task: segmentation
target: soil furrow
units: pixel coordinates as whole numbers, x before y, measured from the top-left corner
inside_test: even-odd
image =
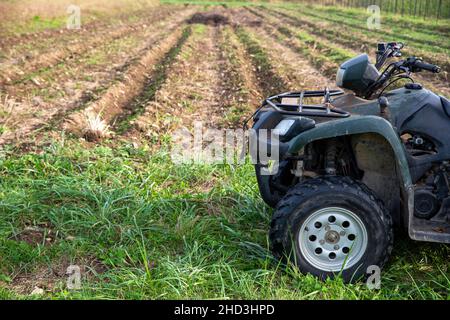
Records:
[[[74,69],[67,74],[60,72],[62,78],[54,83],[59,87],[75,86],[82,85],[81,89],[69,94],[68,98],[53,98],[48,101],[39,101],[39,105],[33,107],[30,102],[17,104],[17,112],[7,118],[9,130],[0,137],[0,144],[9,143],[18,139],[23,139],[31,133],[48,129],[55,129],[60,121],[67,117],[72,112],[86,108],[88,103],[101,99],[101,94],[107,92],[111,83],[123,80],[132,66],[138,64],[143,55],[153,48],[155,43],[163,39],[193,12],[192,10],[181,15],[167,24],[161,23],[148,30],[146,35],[140,40],[142,44],[131,42],[132,47],[125,51],[121,50],[118,55],[107,51],[101,63],[93,65],[84,61],[74,61]],[[33,100],[40,96],[35,91]],[[41,91],[50,87],[41,85]],[[20,112],[21,108],[30,112]],[[33,109],[37,109],[39,113],[34,112]],[[84,80],[89,74],[89,79]],[[81,68],[87,68],[85,72]]]
[[[379,37],[381,36],[384,38],[396,39],[401,38],[402,42],[403,41],[409,42],[417,44],[415,46],[437,48],[435,49],[443,52],[447,52],[450,47],[446,44],[438,41],[423,39],[416,37],[408,35],[407,32],[400,34],[388,29],[384,28],[385,29],[370,30],[370,34],[375,37]],[[305,10],[299,7],[300,13],[304,15],[315,17],[316,19],[325,20],[338,25],[344,25],[350,28],[355,29],[361,29],[361,25],[349,19],[337,19],[331,15],[322,12],[309,9],[310,10]],[[276,9],[281,11],[284,9]]]
[[[168,5],[162,5],[154,6],[143,8],[125,13],[113,14],[108,17],[108,14],[100,19],[96,17],[86,22],[86,19],[82,19],[82,23],[79,29],[68,29],[64,26],[60,28],[55,28],[34,32],[21,33],[12,35],[3,35],[0,31],[0,49],[10,55],[8,51],[11,50],[19,54],[24,47],[39,47],[44,48],[48,45],[41,46],[42,40],[44,39],[54,43],[62,42],[67,44],[79,37],[92,33],[103,32],[108,29],[113,29],[122,24],[131,24],[135,21],[142,21],[146,19],[151,15],[157,16],[159,12],[163,12],[170,10],[175,11],[183,7]]]
[[[320,51],[315,45],[311,45],[304,43],[294,36],[294,33],[285,27],[278,25],[275,23],[263,23],[263,21],[267,21],[267,18],[263,19],[261,17],[250,12],[246,12],[244,15],[249,19],[253,16],[252,25],[260,29],[265,31],[265,33],[271,37],[271,41],[268,43],[278,42],[291,49],[303,57],[307,58],[322,74],[332,80],[335,75],[337,66],[335,62],[331,60],[326,56],[321,55]],[[254,23],[256,21],[260,22],[259,24]]]
[[[152,24],[157,18],[159,22],[168,18],[179,12],[167,9],[159,12],[152,13],[139,22],[104,30],[99,34],[95,32],[87,36],[81,38],[77,38],[71,43],[61,42],[57,44],[53,44],[51,51],[38,52],[33,57],[29,57],[30,53],[26,53],[25,56],[19,57],[16,56],[10,60],[0,64],[0,84],[16,84],[20,82],[27,81],[33,75],[41,70],[46,70],[50,67],[74,58],[105,43],[119,39],[129,34],[137,34],[145,31],[147,24]]]
[[[294,17],[282,11],[274,10],[267,8],[259,10],[251,10],[254,14],[259,14],[263,17],[262,12],[268,13],[272,16],[282,20],[287,25],[293,25],[300,28],[305,29],[310,33],[320,37],[324,37],[331,41],[335,42],[358,51],[363,51],[374,56],[375,49],[377,40],[372,37],[368,37],[361,33],[356,33],[348,28],[332,22],[308,20],[312,17],[307,17],[303,15]],[[429,81],[433,81],[437,77],[448,82],[448,74],[450,71],[450,63],[446,54],[426,52],[420,49],[406,47],[403,51],[405,55],[414,55],[423,57],[427,61],[441,66],[443,70],[440,74],[425,76],[424,78]]]
[[[265,14],[262,14],[266,21],[270,21],[270,23],[277,31],[273,31],[273,30],[268,24],[264,26],[266,30],[272,30],[270,32],[282,41],[289,41],[289,45],[297,51],[307,54],[312,62],[330,77],[334,77],[337,69],[340,63],[351,57],[358,55],[360,53],[346,47],[343,47],[330,42],[325,38],[317,36],[311,36],[306,29],[296,30],[291,27],[287,27],[288,24],[284,23],[279,23],[278,20]],[[422,75],[415,74],[414,77],[425,84],[431,90],[440,94],[449,95],[450,90],[446,84],[436,79],[424,79]],[[286,39],[280,39],[276,32],[281,33]],[[254,14],[251,10],[250,13]]]
[[[327,86],[332,87],[333,83],[314,67],[308,61],[303,55],[282,43],[273,40],[275,36],[271,33],[274,29],[265,25],[260,17],[256,17],[245,12],[240,11],[233,14],[233,20],[237,28],[237,32],[242,42],[251,45],[246,46],[253,59],[255,73],[260,85],[262,89],[262,96],[264,97],[285,91],[312,89],[321,89]]]
[[[236,32],[239,39],[245,48],[251,59],[257,74],[257,80],[265,95],[268,96],[285,91],[286,91],[288,86],[281,77],[277,75],[265,51],[260,46],[257,41],[255,41],[244,27],[237,27]]]
[[[166,81],[155,94],[153,99],[146,105],[143,113],[131,122],[131,129],[126,133],[126,137],[135,139],[139,137],[150,139],[157,144],[173,131],[183,126],[191,130],[195,121],[202,121],[204,127],[210,127],[215,128],[220,127],[224,115],[222,95],[224,91],[220,65],[222,55],[219,43],[220,32],[217,27],[194,24],[193,29],[193,36],[188,40],[176,61],[170,68]]]
[[[416,29],[423,33],[431,34],[435,35],[446,36],[450,31],[450,27],[445,24],[445,20],[433,20],[435,21],[426,20],[414,19],[412,23],[411,19],[411,11],[409,15],[401,16],[395,15],[397,14],[385,15],[382,19],[391,25],[395,24],[414,31]],[[346,19],[358,21],[363,24],[367,21],[368,15],[364,13],[358,13],[342,11],[336,8],[327,8],[323,11],[326,13],[328,12],[334,15],[339,16]]]
[[[231,27],[226,26],[220,34],[219,44],[222,63],[219,65],[224,91],[222,95],[222,107],[224,110],[223,124],[228,127],[240,127],[244,119],[258,107],[262,99],[264,93],[257,83],[257,77],[250,58]]]
[[[320,71],[310,65],[309,61],[291,48],[277,41],[273,41],[273,35],[269,33],[262,28],[253,28],[251,31],[261,47],[267,54],[272,65],[277,74],[283,79],[286,84],[289,91],[310,90],[317,90],[327,87],[335,86],[334,82],[322,75]]]
[[[163,41],[157,46],[155,46],[141,59],[137,65],[129,70],[126,75],[124,81],[118,83],[109,89],[101,98],[86,109],[69,117],[64,125],[64,129],[76,134],[82,135],[89,140],[96,140],[105,136],[105,133],[100,132],[89,125],[89,120],[97,118],[106,124],[112,125],[117,130],[121,131],[125,129],[129,118],[135,116],[140,113],[143,105],[154,96],[154,93],[168,75],[166,73],[168,68],[178,54],[181,48],[191,32],[189,27],[185,27],[183,30],[179,29]]]

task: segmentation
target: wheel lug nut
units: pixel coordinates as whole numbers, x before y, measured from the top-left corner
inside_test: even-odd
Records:
[[[329,231],[331,229],[330,226],[326,226],[325,229],[327,231]]]
[[[340,234],[342,236],[346,235],[345,234],[345,231],[341,231]]]
[[[320,240],[319,242],[322,246],[325,242],[325,240]]]
[[[339,245],[335,245],[334,248],[334,250],[339,250]]]

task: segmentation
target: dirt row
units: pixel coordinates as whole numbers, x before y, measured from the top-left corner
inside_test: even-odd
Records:
[[[221,107],[221,98],[222,87],[218,62],[220,58],[217,41],[220,30],[212,26],[194,25],[192,37],[186,43],[177,59],[170,69],[168,77],[165,82],[155,95],[155,99],[148,103],[143,114],[133,121],[134,127],[147,135],[162,134],[176,129],[180,126],[191,127],[194,120],[206,121],[205,125],[211,125],[219,122],[223,111]]]
[[[92,141],[107,136],[103,129],[105,125],[113,125],[114,120],[120,115],[122,115],[129,104],[146,89],[145,86],[154,75],[156,69],[155,66],[159,64],[165,55],[175,46],[179,43],[184,31],[179,27],[176,31],[171,34],[162,41],[154,46],[142,56],[138,63],[131,67],[124,76],[122,81],[115,84],[107,89],[100,98],[92,103],[85,109],[75,113],[66,118],[63,124],[64,130],[84,137]],[[101,127],[97,128],[98,122],[102,122]]]
[[[250,58],[243,45],[239,40],[232,27],[226,26],[221,33],[220,46],[222,62],[221,67],[221,75],[226,89],[222,96],[225,111],[224,124],[228,127],[240,127],[243,120],[247,118],[261,102],[264,95],[262,88],[258,84],[258,76],[255,68],[251,63]]]
[[[128,70],[134,65],[139,65],[141,58],[157,43],[166,37],[174,30],[188,17],[192,14],[194,10],[188,10],[178,14],[174,19],[161,21],[139,34],[134,34],[115,40],[80,57],[64,64],[57,65],[47,73],[26,82],[6,87],[6,95],[2,98],[14,106],[13,110],[2,117],[2,125],[7,128],[0,139],[0,144],[23,139],[38,128],[49,127],[54,129],[60,119],[67,117],[71,112],[86,108],[90,102],[99,99],[106,90],[116,81],[120,81],[128,74]]]
[[[299,90],[299,88],[320,88],[331,87],[335,85],[333,81],[325,76],[310,64],[306,58],[296,52],[291,48],[273,40],[273,35],[262,28],[256,28],[255,30],[247,29],[249,33],[252,33],[260,46],[269,56],[270,61],[276,72],[276,73],[280,75],[286,85],[286,89],[290,91]]]
[[[308,16],[320,21],[326,20],[326,21],[336,25],[358,30],[358,29],[367,35],[373,38],[385,38],[392,39],[401,38],[404,42],[413,43],[416,47],[427,48],[424,50],[428,50],[433,47],[437,51],[442,52],[446,52],[446,50],[450,49],[449,44],[447,39],[443,39],[430,37],[423,37],[423,34],[410,34],[411,30],[404,30],[403,28],[400,35],[398,28],[395,32],[388,24],[383,23],[383,28],[375,30],[362,30],[364,25],[359,23],[352,19],[337,19],[333,14],[329,14],[320,10],[312,10],[299,7],[296,13],[302,15]],[[281,8],[276,9],[277,10],[282,11],[291,15],[292,11]]]
[[[320,74],[331,80],[334,80],[337,68],[337,64],[327,56],[330,54],[329,47],[319,46],[314,44],[310,45],[301,40],[295,36],[295,31],[291,31],[283,25],[280,24],[270,18],[263,15],[252,10],[248,10],[245,14],[251,17],[257,22],[259,22],[257,29],[258,30],[271,37],[266,41],[271,45],[274,43],[284,49],[278,53],[290,51],[294,51],[297,55],[302,57],[301,63],[298,64],[298,73],[304,68],[304,65],[312,64],[315,69],[319,70]],[[269,21],[272,23],[263,23]]]
[[[305,32],[312,32],[307,28],[303,28],[299,25],[292,27],[287,26],[294,24],[288,18],[276,17],[273,15],[266,13],[267,10],[257,10],[249,9],[250,12],[260,18],[270,22],[270,25],[277,28],[271,32],[276,35],[279,30],[288,38],[286,39],[291,45],[296,42],[297,42],[297,47],[300,51],[305,45],[295,39],[298,30]],[[335,41],[331,42],[327,39],[318,35],[313,35],[314,43],[308,43],[309,47],[308,50],[317,51],[317,54],[312,53],[311,55],[312,59],[319,59],[324,55],[325,62],[328,48],[332,48],[344,52],[348,52],[352,57],[357,55],[362,51],[347,47],[348,46],[337,45]],[[447,81],[444,82],[434,75],[427,75],[415,74],[414,78],[425,85],[432,91],[448,96],[450,92]],[[329,76],[334,78],[335,72],[340,64],[333,61],[329,61],[326,67],[327,70],[321,69],[327,73],[329,69]],[[367,47],[365,49],[371,56],[375,56],[374,50]],[[271,28],[269,26],[265,25],[266,30]],[[338,42],[340,40],[334,39]],[[317,62],[322,63],[320,60]]]
[[[179,13],[179,9],[160,8],[154,11],[150,11],[148,15],[135,22],[116,25],[107,25],[95,30],[89,30],[89,32],[80,33],[75,31],[75,36],[70,34],[70,39],[42,39],[39,46],[35,46],[30,50],[29,44],[26,46],[8,48],[8,55],[10,58],[0,63],[0,86],[27,80],[27,76],[42,69],[50,67],[58,63],[62,63],[69,59],[74,59],[78,56],[90,50],[97,48],[105,43],[119,39],[127,35],[144,32],[150,26],[156,22],[174,16]]]
[[[261,14],[266,13],[275,18],[281,21],[286,25],[292,25],[302,29],[320,38],[324,38],[338,43],[342,46],[359,52],[364,51],[374,58],[376,49],[376,40],[363,34],[363,33],[352,30],[348,27],[339,25],[340,24],[324,21],[316,21],[304,15],[297,15],[294,17],[284,11],[274,9],[254,9],[254,12]],[[447,55],[440,53],[432,53],[410,47],[407,47],[403,50],[405,55],[412,55],[421,56],[429,62],[439,64],[443,70],[439,75],[425,73],[422,75],[418,75],[421,80],[427,81],[435,86],[439,86],[439,79],[444,80],[448,88],[449,74],[449,67]]]
[[[35,113],[17,115],[16,126],[9,126],[16,129],[5,132],[0,139],[0,144],[19,141],[38,145],[48,134],[53,139],[65,131],[90,141],[99,141],[103,138],[113,137],[136,141],[143,139],[155,142],[155,147],[172,132],[181,127],[192,128],[194,121],[201,120],[205,127],[240,127],[243,119],[249,116],[259,105],[262,98],[282,91],[323,88],[333,83],[308,61],[307,57],[281,41],[276,41],[275,29],[264,24],[261,18],[241,9],[215,9],[204,12],[185,11],[183,15],[157,26],[159,32],[147,38],[137,37],[125,47],[135,52],[122,61],[120,74],[102,86],[98,85],[94,96],[70,96],[70,103],[58,104],[58,99],[51,100],[44,108],[36,105]],[[82,59],[77,62],[82,69],[76,69],[78,75],[81,70],[89,71],[95,68]],[[107,80],[113,69],[99,77]],[[47,88],[48,83],[43,83],[42,89]],[[116,58],[113,53],[107,60]]]
[[[166,134],[181,127],[192,128],[193,121],[198,120],[203,121],[204,126],[217,128],[224,125],[234,127],[240,126],[243,118],[258,106],[261,98],[275,92],[266,92],[275,89],[282,91],[321,88],[330,85],[330,81],[324,77],[301,56],[290,49],[281,45],[271,46],[270,37],[260,28],[256,26],[250,16],[240,11],[224,13],[230,21],[231,26],[208,26],[206,31],[197,32],[186,44],[178,59],[171,68],[169,75],[161,89],[156,92],[155,99],[149,102],[144,113],[132,122],[133,128],[127,136],[135,139],[139,136],[156,141]],[[268,55],[268,60],[263,64],[253,57],[258,54]],[[301,72],[296,69],[297,63],[305,66]]]
[[[92,19],[86,22],[83,18],[79,29],[67,29],[65,25],[61,28],[52,28],[40,31],[1,36],[0,39],[0,48],[5,55],[10,55],[11,51],[19,50],[15,53],[19,53],[27,48],[35,48],[33,47],[47,48],[47,40],[54,44],[65,43],[67,44],[80,38],[107,31],[109,29],[114,29],[125,24],[132,24],[147,19],[152,15],[156,16],[167,11],[177,11],[182,9],[187,6],[165,5],[158,5],[144,9],[129,11],[111,15],[106,14],[101,17],[91,17]]]

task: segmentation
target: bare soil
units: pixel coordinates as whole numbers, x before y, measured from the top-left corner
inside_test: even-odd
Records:
[[[64,132],[99,143],[106,138],[122,137],[123,139],[160,141],[161,137],[181,127],[192,128],[194,121],[201,120],[206,126],[221,127],[240,127],[242,123],[259,105],[263,97],[282,91],[334,87],[334,76],[337,64],[329,61],[319,64],[303,54],[300,48],[305,45],[298,39],[279,32],[281,27],[294,34],[301,24],[289,24],[291,18],[261,9],[230,8],[170,7],[160,6],[139,15],[136,20],[126,22],[109,31],[112,21],[91,23],[76,34],[49,34],[44,46],[36,46],[31,57],[25,57],[27,41],[32,45],[36,39],[30,35],[18,37],[17,45],[11,40],[1,42],[8,52],[8,59],[0,65],[5,71],[0,77],[0,145],[21,145],[25,151],[57,138]],[[447,84],[418,76],[419,81],[448,94]],[[186,27],[195,31],[185,42],[180,40]],[[318,55],[327,55],[324,50],[314,46],[308,49]],[[333,44],[337,47],[358,54],[356,49]],[[329,46],[331,42],[318,34],[316,38]],[[54,40],[54,48],[47,47]],[[36,38],[43,35],[37,32]]]
[[[7,129],[0,138],[0,144],[23,140],[32,133],[46,126],[55,127],[61,118],[66,118],[74,111],[86,108],[88,103],[102,97],[103,92],[107,92],[111,84],[116,81],[123,81],[129,74],[134,65],[139,66],[144,56],[159,42],[166,38],[192,11],[188,10],[177,14],[175,19],[161,21],[150,27],[145,27],[140,33],[136,33],[111,41],[106,41],[103,45],[92,50],[78,58],[52,68],[48,73],[44,73],[22,83],[3,87],[6,92],[3,96],[14,109],[5,113],[3,122]]]
[[[74,30],[72,31],[63,29],[56,31],[56,34],[67,35],[56,38],[52,37],[42,39],[37,43],[28,43],[20,45],[15,44],[12,48],[5,45],[5,56],[10,58],[4,58],[0,63],[0,84],[4,85],[22,81],[30,74],[42,68],[50,67],[54,65],[76,57],[105,43],[124,37],[129,34],[140,32],[157,21],[177,14],[179,10],[171,10],[168,8],[162,8],[159,12],[155,11],[146,16],[141,18],[139,22],[123,23],[117,20],[117,25],[112,24],[98,26],[98,24],[89,25],[80,30]]]

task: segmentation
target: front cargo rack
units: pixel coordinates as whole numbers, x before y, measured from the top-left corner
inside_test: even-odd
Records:
[[[287,92],[269,97],[263,103],[261,107],[268,106],[283,114],[290,115],[297,115],[315,117],[323,117],[342,118],[349,117],[350,113],[335,107],[332,104],[332,97],[344,94],[343,90],[334,89],[330,91],[327,87],[325,90],[305,91],[291,92]],[[319,104],[304,104],[304,99],[312,97],[324,97],[323,103]]]

